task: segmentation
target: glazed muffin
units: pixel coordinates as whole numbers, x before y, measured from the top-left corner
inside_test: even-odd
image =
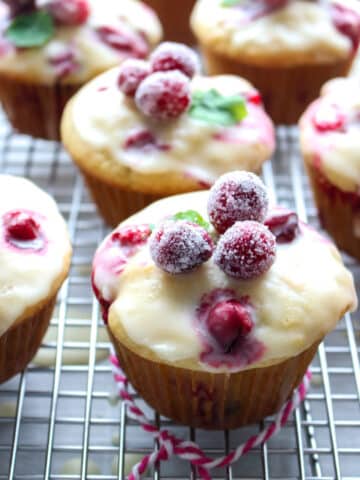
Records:
[[[145,400],[161,414],[184,424],[207,429],[235,428],[255,422],[278,411],[302,379],[323,337],[333,328],[345,312],[356,307],[357,299],[351,274],[343,265],[340,255],[334,246],[310,227],[299,222],[296,214],[278,207],[268,207],[266,189],[256,175],[245,172],[238,172],[220,177],[210,192],[195,192],[160,200],[121,224],[104,241],[94,257],[92,278],[94,291],[102,307],[103,315],[122,367],[135,388]]]
[[[198,0],[192,15],[192,27],[199,41],[210,74],[232,73],[245,77],[261,91],[266,109],[276,124],[292,124],[296,123],[308,104],[318,97],[321,86],[329,79],[345,75],[350,68],[359,44],[360,36],[360,3],[356,0],[329,0],[321,1],[271,0],[242,1],[238,0]]]
[[[14,128],[23,133],[42,138],[54,140],[59,140],[59,123],[64,106],[71,96],[85,83],[102,72],[117,65],[129,57],[145,58],[161,38],[161,26],[156,16],[147,6],[135,0],[109,1],[104,3],[100,0],[45,0],[37,2],[26,0],[0,1],[0,100]]]
[[[0,278],[0,384],[25,368],[38,350],[51,318],[57,293],[68,273],[71,254],[71,248],[65,223],[52,198],[26,179],[0,174],[0,257],[1,261]]]
[[[190,28],[190,15],[196,0],[176,0],[171,2],[171,8],[169,8],[169,0],[144,0],[149,6],[155,10],[159,17],[164,29],[164,39],[185,43],[191,45],[195,43],[195,39]]]
[[[329,82],[323,87],[321,97],[311,104],[301,119],[300,124],[301,149],[312,186],[321,224],[331,235],[339,247],[360,260],[360,195],[359,191],[360,179],[360,81],[355,78],[351,79],[339,78]]]
[[[272,155],[274,148],[274,133],[272,123],[262,108],[260,95],[247,81],[235,76],[222,76],[208,77],[193,75],[197,70],[197,58],[191,50],[181,44],[165,43],[157,48],[150,58],[150,63],[131,61],[100,76],[82,89],[66,107],[62,124],[62,141],[83,175],[101,214],[110,225],[115,226],[122,220],[160,197],[207,188],[223,173],[237,168],[259,172],[264,161]]]

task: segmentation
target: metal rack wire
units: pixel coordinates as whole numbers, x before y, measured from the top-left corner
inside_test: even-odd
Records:
[[[116,398],[110,367],[107,361],[108,343],[96,303],[92,297],[89,281],[90,266],[93,253],[106,231],[73,165],[59,145],[13,134],[2,115],[0,121],[0,171],[27,176],[53,195],[67,220],[74,247],[74,254],[70,277],[62,289],[49,333],[35,362],[23,373],[0,387],[0,479],[113,480],[125,478],[126,471],[137,458],[154,449],[151,437],[147,438],[136,424],[127,418],[125,407]],[[359,350],[360,328],[359,315],[346,316],[324,342],[312,366],[313,378],[311,391],[304,405],[295,412],[291,420],[278,436],[262,447],[251,452],[231,468],[214,471],[213,478],[233,480],[237,479],[328,480],[334,479],[351,480],[360,479],[360,383]],[[317,226],[316,214],[298,153],[296,129],[278,129],[278,150],[273,162],[266,165],[263,172],[265,181],[276,193],[276,198],[280,203],[297,210],[300,216]],[[237,431],[208,433],[175,425],[153,413],[156,422],[167,426],[179,436],[197,441],[209,456],[224,454],[262,426],[257,425]],[[148,479],[196,479],[196,474],[187,463],[174,459],[148,474]],[[346,257],[346,262],[353,271],[359,287],[360,269],[356,262]]]

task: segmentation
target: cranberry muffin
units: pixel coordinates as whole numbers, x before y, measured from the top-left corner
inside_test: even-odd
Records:
[[[226,174],[217,181],[211,191],[190,193],[160,200],[119,225],[104,241],[95,255],[92,276],[94,291],[102,307],[105,321],[122,367],[135,388],[145,400],[161,414],[187,425],[211,429],[235,428],[255,422],[278,411],[300,382],[322,339],[333,328],[344,313],[356,307],[357,299],[351,274],[344,266],[336,248],[310,227],[298,221],[296,214],[279,207],[269,206],[265,187],[254,174],[242,171]]]
[[[52,198],[26,179],[0,174],[0,261],[1,265],[0,274],[0,384],[25,368],[37,351],[50,321],[57,293],[68,273],[71,254],[71,248],[66,226]]]
[[[332,80],[323,87],[320,98],[313,102],[301,118],[300,127],[301,148],[313,190],[322,226],[328,231],[339,247],[360,260],[360,112],[360,81],[355,77],[350,79],[342,78]]]
[[[156,16],[146,5],[134,0],[108,1],[104,3],[100,0],[44,0],[36,2],[32,0],[0,1],[0,99],[12,125],[20,132],[47,139],[59,140],[59,124],[63,108],[68,99],[85,83],[100,73],[117,65],[129,57],[145,58],[161,38],[161,26]]]
[[[192,16],[192,27],[204,54],[209,74],[231,73],[243,76],[262,92],[266,109],[276,124],[295,124],[308,104],[317,98],[321,87],[326,81],[334,77],[346,75],[351,65],[359,45],[360,35],[360,3],[356,0],[329,0],[319,1],[279,0],[200,0],[196,3]]]
[[[110,225],[115,226],[122,220],[156,199],[174,194],[207,188],[223,173],[237,168],[259,172],[264,161],[272,155],[274,148],[274,132],[272,122],[263,110],[259,93],[246,81],[238,77],[225,75],[208,77],[198,75],[198,61],[193,51],[184,45],[167,42],[159,46],[150,57],[150,62],[130,61],[98,77],[82,89],[70,102],[66,108],[62,124],[62,142],[83,174],[101,214]]]

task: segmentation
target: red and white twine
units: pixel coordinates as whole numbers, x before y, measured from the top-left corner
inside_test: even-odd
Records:
[[[225,456],[217,458],[209,458],[205,453],[196,443],[179,439],[167,430],[156,427],[153,423],[135,403],[133,396],[128,391],[128,380],[121,369],[116,355],[112,352],[110,357],[114,378],[118,388],[119,395],[128,408],[127,412],[128,416],[137,421],[145,431],[152,435],[157,440],[158,446],[152,453],[147,455],[137,464],[133,468],[127,480],[139,480],[149,468],[169,459],[174,455],[189,462],[197,468],[197,473],[202,480],[211,480],[210,469],[229,466],[237,461],[252,449],[268,441],[272,436],[276,435],[285,424],[294,410],[298,407],[305,398],[310,385],[311,373],[307,371],[302,382],[271,423],[259,433],[250,437],[247,441]]]

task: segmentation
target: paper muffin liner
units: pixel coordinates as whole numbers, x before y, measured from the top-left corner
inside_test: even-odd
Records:
[[[34,84],[26,82],[0,75],[0,100],[11,124],[19,133],[31,135],[31,136],[50,140],[60,140],[60,123],[63,110],[68,100],[75,94],[79,87],[74,85],[48,85]]]
[[[215,373],[181,368],[145,358],[141,356],[117,340],[109,331],[121,366],[134,388],[147,403],[162,415],[182,424],[198,428],[217,430],[237,428],[241,426],[255,423],[262,419],[279,411],[285,402],[300,383],[317,350],[318,341],[299,355],[275,365],[232,373]]]
[[[11,327],[0,338],[0,384],[23,370],[35,355],[41,344],[43,338],[46,332],[51,319],[56,300],[56,294],[49,298],[43,307],[33,314],[25,318],[20,322]]]
[[[311,159],[306,160],[306,166],[313,192],[316,205],[318,209],[319,217],[321,223],[323,227],[332,237],[338,247],[356,258],[360,261],[360,198],[359,194],[344,192],[331,183],[322,175],[320,171],[311,165]]]
[[[191,45],[195,44],[195,39],[190,28],[190,14],[197,0],[184,0],[171,2],[171,8],[169,8],[169,0],[144,0],[144,3],[148,4],[157,14],[160,20],[164,30],[164,40],[174,41],[184,43]]]
[[[319,96],[320,90],[324,83],[333,77],[346,76],[352,65],[353,57],[336,63],[316,65],[308,65],[289,67],[258,66],[240,62],[214,52],[204,45],[200,45],[209,75],[224,74],[234,74],[245,78],[259,90],[263,98],[265,109],[275,123],[288,125],[295,124],[308,105]]]

